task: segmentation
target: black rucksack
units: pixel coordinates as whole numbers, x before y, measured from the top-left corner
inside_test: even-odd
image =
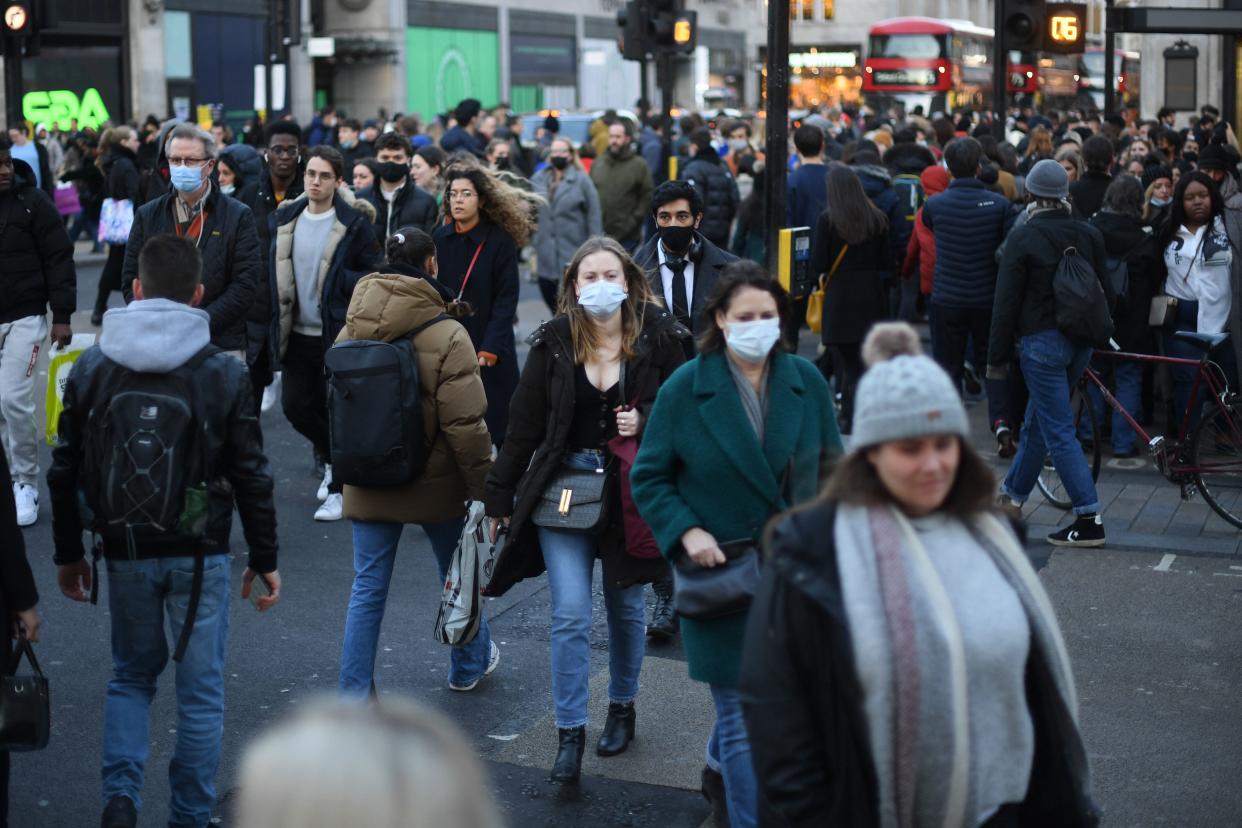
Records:
[[[1104,276],[1108,279],[1114,298],[1114,307],[1121,307],[1128,297],[1129,285],[1128,263],[1125,256],[1119,256],[1107,255],[1105,261],[1105,271]]]
[[[83,491],[92,530],[111,537],[123,536],[132,547],[135,540],[176,537],[192,540],[204,537],[208,519],[207,492],[210,475],[206,419],[193,392],[190,376],[218,349],[208,344],[182,366],[168,373],[136,372],[117,365],[107,384],[108,398],[105,405],[91,412],[83,433]]]
[[[1094,268],[1073,245],[1064,249],[1052,280],[1058,329],[1075,344],[1106,347],[1113,332],[1114,326],[1106,295]]]
[[[344,484],[367,487],[396,486],[411,482],[421,474],[427,463],[429,448],[425,441],[418,366],[413,340],[420,331],[452,317],[442,314],[394,341],[350,340],[333,344],[324,358],[327,373],[332,479]]]

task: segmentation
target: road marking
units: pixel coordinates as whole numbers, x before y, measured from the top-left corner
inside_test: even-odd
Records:
[[[1236,565],[1230,565],[1229,569],[1237,571],[1242,571],[1242,566]]]
[[[1164,554],[1159,563],[1155,566],[1154,571],[1161,572],[1169,572],[1172,564],[1175,560],[1177,556],[1173,554]]]

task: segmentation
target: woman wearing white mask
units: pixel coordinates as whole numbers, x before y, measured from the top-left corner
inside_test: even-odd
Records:
[[[641,449],[631,475],[634,499],[663,553],[677,568],[678,576],[732,563],[751,552],[768,520],[777,512],[815,497],[828,463],[841,453],[842,446],[828,384],[810,362],[781,350],[780,322],[789,302],[785,292],[760,265],[742,260],[724,267],[707,300],[698,356],[677,372],[662,388],[645,430]],[[687,593],[679,583],[677,600],[690,677],[710,685],[717,716],[703,775],[704,790],[719,813],[726,805],[733,828],[756,825],[757,787],[737,689],[747,606],[729,605],[730,613],[701,612],[690,618],[682,601]]]
[[[572,528],[540,507],[549,497],[555,506],[563,492],[565,473],[598,471],[615,481],[620,468],[608,445],[615,438],[639,438],[659,387],[685,361],[681,341],[690,335],[654,298],[645,275],[615,240],[599,237],[585,241],[562,276],[559,316],[540,326],[529,339],[530,349],[510,410],[505,440],[487,479],[485,501],[494,540],[501,524],[509,524],[509,537],[495,564],[487,595],[501,595],[518,581],[547,571],[551,595],[551,649],[552,693],[560,743],[550,779],[563,783],[577,782],[586,741],[593,569],[596,558],[602,559],[609,642],[610,677],[608,715],[595,752],[604,757],[623,752],[635,734],[635,700],[645,645],[645,610],[642,585],[666,574],[667,566],[654,548],[645,557],[624,513],[619,485],[605,487],[600,517],[592,529]],[[578,518],[582,492],[559,510]]]

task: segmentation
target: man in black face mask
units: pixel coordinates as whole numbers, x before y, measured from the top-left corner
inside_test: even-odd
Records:
[[[410,178],[410,163],[414,152],[408,138],[396,132],[381,134],[375,141],[376,157],[379,168],[379,179],[376,184],[357,192],[356,198],[368,201],[376,209],[375,233],[381,244],[398,229],[404,226],[415,226],[430,234],[436,223],[437,205],[435,197],[418,187]]]

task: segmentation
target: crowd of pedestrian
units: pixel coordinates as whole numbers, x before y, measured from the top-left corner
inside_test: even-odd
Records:
[[[766,205],[753,118],[682,116],[673,139],[661,114],[603,112],[577,146],[549,115],[528,139],[520,116],[467,99],[441,119],[352,120],[329,107],[304,126],[287,119],[242,131],[169,121],[62,133],[20,124],[0,139],[0,402],[4,440],[0,606],[31,641],[41,626],[20,532],[40,517],[33,367],[46,338],[67,347],[77,296],[72,244],[83,230],[109,245],[91,318],[100,341],[78,358],[66,384],[48,483],[59,588],[71,600],[90,601],[106,585],[114,667],[104,708],[103,827],[136,825],[146,767],[149,707],[170,654],[176,663],[178,719],[168,822],[202,827],[212,818],[223,727],[232,512],[238,512],[249,553],[240,592],[264,612],[280,600],[273,471],[264,453],[261,414],[276,405],[312,450],[319,482],[314,521],[351,520],[354,568],[337,682],[343,705],[319,707],[260,740],[248,754],[240,825],[336,825],[334,814],[370,813],[376,826],[402,824],[402,808],[447,814],[449,791],[480,775],[452,728],[416,709],[357,704],[377,695],[376,652],[403,526],[417,523],[428,538],[442,583],[471,524],[497,549],[485,595],[548,574],[554,783],[577,783],[587,742],[593,575],[601,560],[608,635],[608,712],[594,751],[615,757],[637,737],[646,642],[682,634],[691,678],[709,685],[715,714],[701,779],[718,825],[1092,825],[1096,820],[1071,671],[1050,603],[1021,549],[1021,511],[1049,457],[1070,496],[1076,520],[1047,537],[1056,546],[1102,546],[1104,523],[1070,402],[1071,389],[1109,335],[1126,351],[1184,355],[1174,330],[1232,334],[1212,354],[1234,387],[1242,344],[1242,162],[1232,130],[1206,107],[1193,125],[1015,109],[1003,125],[987,114],[813,112],[794,125],[786,204]],[[354,373],[393,391],[372,414],[398,418],[383,453],[362,451],[377,438],[335,421],[348,372],[333,366],[344,350],[386,356]],[[1099,280],[1112,330],[1086,338],[1066,328],[1055,284],[1070,249]],[[1143,422],[1188,399],[1194,371],[1175,368],[1169,382],[1120,364],[1109,376],[1119,402]],[[816,295],[790,295],[762,264],[771,221],[808,228]],[[448,688],[470,693],[499,667],[502,653],[484,618],[449,653]],[[521,365],[514,333],[523,271],[535,279],[552,318],[535,327]],[[965,403],[982,396],[1006,475],[999,485],[971,442]],[[488,796],[429,825],[497,825]],[[1116,458],[1142,451],[1124,418],[1107,428]],[[1174,328],[1148,325],[1153,296],[1176,298]],[[802,326],[818,331],[818,361],[796,355]],[[276,806],[311,789],[315,795],[293,811]],[[346,778],[324,772],[327,756],[347,767]],[[411,787],[400,799],[375,774]],[[927,324],[931,357],[911,324]],[[1124,292],[1106,275],[1126,266]]]

